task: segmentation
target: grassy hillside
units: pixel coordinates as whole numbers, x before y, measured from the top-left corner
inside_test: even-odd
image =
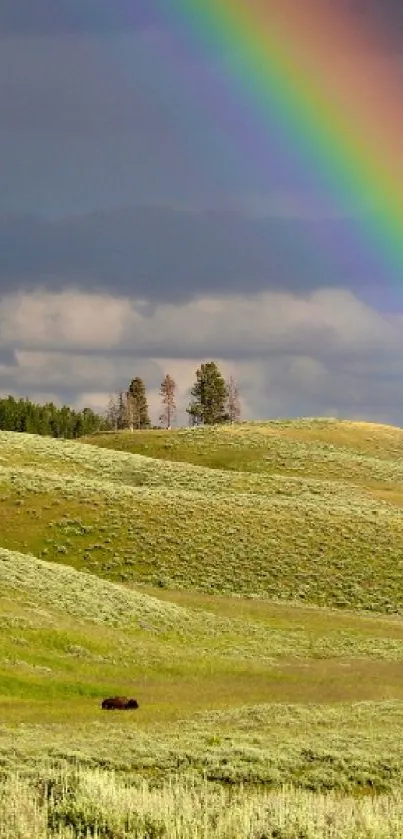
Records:
[[[304,453],[303,443],[316,455],[313,465],[313,475],[321,461],[337,463],[338,459],[328,455],[336,449],[352,456],[350,471],[361,454],[385,460],[403,457],[403,429],[371,423],[342,420],[309,418],[297,420],[277,420],[261,422],[236,423],[230,426],[201,427],[189,429],[158,430],[135,432],[102,433],[80,438],[80,442],[88,442],[101,447],[150,456],[160,459],[186,462],[211,468],[253,471],[267,470],[284,456],[287,463],[282,463],[283,468],[287,466],[293,470],[299,468],[298,457]]]
[[[96,436],[96,446],[0,432],[0,520],[1,544],[8,549],[31,552],[38,557],[69,564],[112,580],[144,585],[294,600],[320,605],[399,613],[403,610],[402,564],[403,524],[403,432],[397,429],[344,422],[307,420],[288,423],[253,424],[222,428]],[[102,447],[121,446],[125,451]]]
[[[172,773],[234,784],[241,781],[273,787],[289,784],[310,790],[391,791],[399,786],[403,764],[403,747],[398,733],[403,723],[403,597],[402,574],[403,432],[393,428],[327,420],[240,425],[231,428],[99,435],[90,441],[75,443],[0,432],[0,766],[5,770],[22,769],[34,778],[34,792],[22,788],[12,774],[8,793],[0,786],[0,823],[7,796],[25,796],[20,812],[28,812],[43,779],[59,777],[49,762],[87,772],[66,804],[69,820],[81,794],[86,815],[92,811],[87,799],[101,781],[90,773],[97,767],[118,774],[102,779],[102,795],[111,796],[110,813],[123,796],[119,773],[139,773],[147,778],[147,796],[153,798],[153,784]],[[99,709],[102,697],[114,693],[136,696],[141,706],[135,713],[109,714]],[[162,810],[174,790],[166,787],[158,806]],[[244,803],[249,814],[255,806],[253,793]],[[177,794],[189,800],[180,779]],[[391,799],[385,799],[384,810],[392,813]],[[109,838],[114,827],[98,834]]]
[[[3,713],[11,720],[20,716],[21,708],[33,720],[40,718],[45,702],[53,719],[65,718],[66,709],[57,703],[67,701],[73,717],[99,719],[99,700],[110,691],[146,693],[146,702],[140,716],[143,721],[175,718],[190,707],[193,711],[238,705],[246,701],[344,701],[403,697],[403,624],[398,619],[367,617],[302,607],[285,607],[270,603],[193,595],[168,594],[159,598],[140,593],[62,565],[47,563],[30,556],[0,549],[1,625],[3,637],[0,684],[4,698]],[[245,678],[249,682],[245,696]]]
[[[354,614],[194,594],[168,593],[156,598],[58,564],[44,562],[31,556],[0,550],[0,625],[3,637],[0,658],[0,756],[3,766],[45,770],[49,760],[156,775],[169,772],[203,771],[214,780],[263,782],[270,785],[293,783],[315,789],[393,788],[403,765],[403,748],[395,730],[403,724],[403,623],[397,618],[366,617]],[[141,706],[135,713],[109,714],[99,709],[102,698],[111,693],[134,695]]]

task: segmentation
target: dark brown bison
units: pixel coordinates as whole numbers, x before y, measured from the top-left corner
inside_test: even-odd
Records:
[[[136,699],[129,699],[126,697],[117,696],[105,699],[102,703],[102,709],[113,710],[125,710],[136,709],[139,707],[138,703]]]

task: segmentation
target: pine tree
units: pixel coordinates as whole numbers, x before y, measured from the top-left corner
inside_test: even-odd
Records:
[[[171,428],[176,415],[176,405],[175,398],[176,384],[172,377],[168,374],[166,374],[160,386],[160,393],[163,409],[159,417],[160,421],[167,429]]]
[[[201,424],[209,425],[222,423],[228,421],[228,415],[225,408],[226,398],[226,384],[224,379],[215,362],[211,361],[203,364],[196,372],[196,380],[191,391],[192,399],[187,409],[192,423],[196,425]]]
[[[240,420],[241,412],[238,387],[232,374],[226,384],[226,408],[229,422],[233,423]]]
[[[131,430],[147,428],[151,426],[148,410],[148,406],[144,382],[140,377],[135,377],[130,384],[127,393],[126,407],[128,423]]]
[[[0,429],[18,432],[23,432],[69,439],[92,433],[107,427],[104,420],[89,408],[84,408],[82,412],[75,411],[71,407],[64,405],[58,409],[53,403],[39,404],[33,403],[27,398],[21,398],[17,401],[14,397],[10,396],[0,400]]]

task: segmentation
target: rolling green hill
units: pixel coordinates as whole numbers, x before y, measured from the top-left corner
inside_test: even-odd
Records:
[[[164,592],[157,598],[64,566],[2,549],[0,553],[0,623],[2,642],[0,657],[0,757],[6,766],[46,768],[50,760],[158,774],[174,771],[201,770],[214,779],[253,780],[267,783],[296,782],[303,786],[324,788],[329,782],[327,760],[333,763],[331,787],[353,789],[370,784],[386,790],[394,783],[403,764],[403,751],[395,729],[403,722],[403,622],[396,618],[357,615],[353,613],[187,593]],[[111,715],[100,710],[101,698],[112,693],[135,695],[141,707],[134,713]]]
[[[295,600],[318,605],[401,613],[403,606],[402,568],[403,556],[403,433],[399,429],[344,422],[307,420],[285,423],[252,424],[221,428],[96,436],[96,446],[7,433],[0,433],[0,527],[2,547],[31,553],[40,558],[62,562],[113,580],[142,585],[256,596],[272,599]]]
[[[397,735],[403,721],[403,514],[403,430],[381,426],[326,420],[298,420],[206,429],[97,435],[83,442],[69,442],[0,431],[0,766],[45,777],[51,763],[143,774],[149,782],[171,773],[202,773],[214,781],[261,783],[275,788],[285,782],[312,790],[396,790],[403,766],[403,748]],[[102,697],[114,693],[137,697],[141,708],[134,713],[108,714],[100,709]]]

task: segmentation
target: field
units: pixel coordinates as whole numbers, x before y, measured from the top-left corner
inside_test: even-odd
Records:
[[[395,837],[403,835],[401,779],[403,750],[399,734],[403,724],[403,430],[382,426],[326,420],[302,420],[290,422],[253,423],[222,428],[106,434],[75,443],[0,431],[0,812],[0,836],[40,839],[45,836],[97,835],[106,839],[204,836],[294,839],[323,837]],[[101,712],[100,703],[110,693],[137,697],[140,710],[121,714]],[[30,834],[20,820],[35,810],[38,822]],[[183,811],[182,827],[177,818],[178,800]]]

